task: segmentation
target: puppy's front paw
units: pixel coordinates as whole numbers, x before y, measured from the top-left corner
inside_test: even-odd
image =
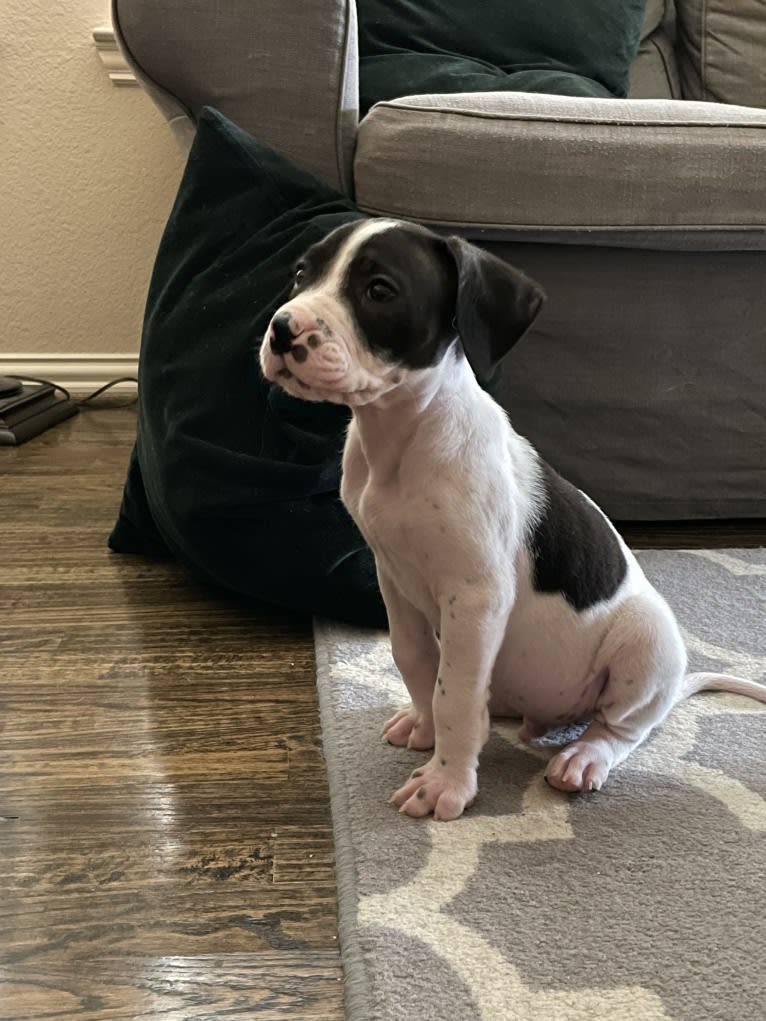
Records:
[[[415,750],[426,750],[434,747],[434,726],[432,714],[420,712],[411,705],[398,712],[384,724],[382,735],[384,739],[393,745],[409,748]]]
[[[391,797],[390,802],[398,806],[400,811],[417,818],[433,813],[435,819],[445,821],[457,819],[474,801],[477,793],[476,771],[472,769],[457,769],[443,765],[435,756],[426,765],[415,770],[408,781]]]
[[[600,749],[582,740],[566,746],[551,759],[545,773],[545,778],[552,787],[567,792],[587,792],[600,790],[608,775],[611,763],[606,761],[604,754]]]

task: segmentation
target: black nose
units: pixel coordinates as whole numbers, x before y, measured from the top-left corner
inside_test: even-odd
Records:
[[[272,352],[279,355],[283,355],[290,351],[293,343],[293,335],[290,325],[290,317],[288,313],[284,313],[275,317],[272,322],[272,334],[270,340],[270,345]]]

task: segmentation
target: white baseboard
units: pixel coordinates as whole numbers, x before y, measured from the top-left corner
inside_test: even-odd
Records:
[[[138,355],[117,354],[73,355],[60,356],[52,355],[33,355],[20,353],[0,356],[0,375],[23,376],[46,380],[77,392],[92,391],[115,379],[126,376],[137,377]],[[136,384],[121,384],[114,389],[134,389]]]

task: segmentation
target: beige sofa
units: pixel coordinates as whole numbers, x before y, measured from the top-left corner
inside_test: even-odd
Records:
[[[766,6],[759,0],[648,0],[640,51],[631,71],[630,99],[582,99],[522,93],[407,97],[378,105],[358,122],[355,5],[349,0],[229,0],[228,4],[183,0],[113,0],[114,23],[124,54],[184,145],[188,147],[201,106],[212,105],[250,132],[346,193],[369,213],[405,217],[466,236],[519,265],[544,285],[549,301],[533,330],[507,360],[496,392],[518,430],[528,435],[554,466],[585,489],[616,519],[766,517]]]

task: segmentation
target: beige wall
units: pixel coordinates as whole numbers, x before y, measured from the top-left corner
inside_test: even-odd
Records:
[[[45,354],[63,359],[80,356],[135,356],[138,350],[143,305],[154,256],[183,166],[182,157],[164,120],[140,88],[112,86],[92,39],[92,29],[109,23],[109,0],[0,0],[0,339],[0,372],[9,370],[9,356],[18,361]]]

